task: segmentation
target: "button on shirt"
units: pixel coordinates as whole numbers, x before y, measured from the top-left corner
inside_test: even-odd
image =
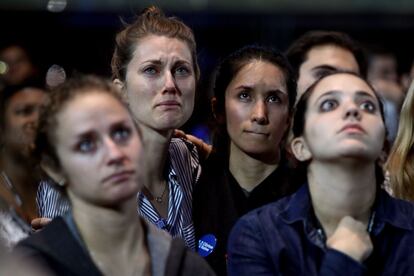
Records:
[[[228,261],[229,275],[372,275],[414,275],[414,205],[408,202],[392,198],[383,190],[378,191],[374,208],[375,214],[371,236],[374,249],[368,259],[361,264],[344,254],[336,250],[327,248],[316,227],[313,210],[308,189],[308,185],[304,185],[300,190],[293,195],[255,210],[240,219],[232,231],[229,239],[228,250]]]

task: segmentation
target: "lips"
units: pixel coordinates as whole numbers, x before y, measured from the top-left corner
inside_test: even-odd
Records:
[[[182,105],[177,101],[173,100],[172,100],[165,100],[160,102],[155,105],[157,107],[178,107]]]
[[[124,170],[126,171],[122,171],[111,174],[103,179],[102,182],[106,182],[119,183],[129,180],[133,175],[134,177],[135,171],[133,170]]]
[[[249,134],[260,135],[264,136],[268,136],[270,135],[266,132],[254,130],[246,130],[243,132],[245,132]]]
[[[340,132],[355,133],[366,133],[364,129],[358,124],[346,124],[342,129],[341,127]]]

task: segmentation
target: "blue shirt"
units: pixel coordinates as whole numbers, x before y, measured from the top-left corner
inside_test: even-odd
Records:
[[[383,190],[378,191],[374,207],[375,215],[371,235],[374,249],[369,258],[362,264],[336,250],[327,248],[316,224],[309,193],[308,186],[304,185],[300,190],[293,195],[255,210],[241,218],[231,232],[228,247],[228,263],[229,275],[372,275],[414,275],[414,205],[408,202],[392,198]]]

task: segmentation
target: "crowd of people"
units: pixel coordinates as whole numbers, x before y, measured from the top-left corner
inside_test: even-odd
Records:
[[[268,46],[246,45],[221,60],[216,69],[211,106],[212,145],[177,130],[190,118],[194,109],[197,84],[201,73],[197,60],[197,46],[192,29],[177,17],[167,17],[158,7],[150,6],[142,11],[136,19],[116,34],[111,65],[112,79],[89,75],[73,75],[54,86],[48,85],[26,50],[21,45],[10,45],[0,50],[0,61],[7,65],[8,71],[0,76],[0,148],[0,274],[35,275],[414,275],[414,118],[414,82],[410,74],[399,77],[395,57],[387,51],[367,51],[347,34],[335,31],[309,31],[292,43],[285,53]]]

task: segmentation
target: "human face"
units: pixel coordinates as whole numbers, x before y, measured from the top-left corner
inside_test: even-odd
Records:
[[[24,154],[33,145],[37,128],[40,108],[45,103],[47,96],[43,90],[35,88],[26,88],[12,95],[6,104],[5,113],[5,117],[4,142],[6,146],[20,151]]]
[[[7,84],[15,85],[20,83],[30,76],[35,71],[34,67],[30,61],[25,50],[18,46],[12,46],[3,50],[0,55],[0,60],[4,61],[7,65],[8,69],[3,77]]]
[[[180,127],[188,120],[192,113],[194,107],[195,87],[196,82],[191,53],[189,48],[186,43],[178,39],[164,36],[151,35],[140,39],[133,53],[133,57],[127,67],[125,88],[129,104],[136,119],[143,126],[159,131],[169,131]]]
[[[308,108],[305,115],[306,120],[305,124],[304,135],[305,146],[311,155],[312,160],[322,160],[327,161],[340,160],[343,158],[352,158],[367,161],[375,161],[380,155],[384,145],[385,129],[382,117],[380,111],[378,99],[366,82],[355,76],[348,74],[335,74],[324,79],[315,87],[313,92],[308,101]]]
[[[352,52],[343,48],[333,45],[324,45],[311,48],[307,54],[306,59],[301,65],[299,69],[298,88],[298,92],[297,99],[318,79],[330,72],[341,70],[359,73],[359,66]]]
[[[264,61],[253,60],[242,68],[232,80],[227,87],[225,94],[225,103],[227,130],[234,148],[244,152],[249,155],[270,157],[274,158],[278,155],[280,142],[288,126],[288,121],[289,115],[288,108],[289,102],[286,81],[283,73],[279,68],[272,64]]]
[[[141,151],[143,147],[132,119],[125,107],[116,99],[112,96],[98,91],[85,94],[81,94],[70,100],[56,116],[57,124],[54,137],[54,144],[60,164],[61,174],[67,181],[67,188],[69,196],[72,200],[76,198],[93,205],[102,205],[106,206],[117,205],[128,199],[134,197],[140,188],[138,183]]]

